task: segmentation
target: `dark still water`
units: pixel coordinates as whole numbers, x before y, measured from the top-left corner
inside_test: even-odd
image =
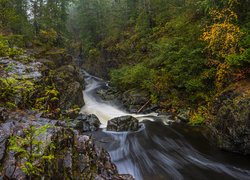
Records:
[[[112,159],[117,166],[120,173],[131,173],[136,179],[153,180],[178,179],[250,179],[250,158],[248,157],[221,151],[213,147],[209,143],[199,132],[195,131],[191,128],[190,129],[184,125],[176,124],[166,126],[166,125],[158,121],[159,122],[144,121],[144,128],[137,132],[133,133],[115,133],[107,132],[104,130],[94,133],[93,136],[97,141],[98,145],[104,147],[110,154]]]

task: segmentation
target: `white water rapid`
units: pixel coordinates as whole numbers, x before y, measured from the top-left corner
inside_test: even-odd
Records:
[[[169,123],[170,120],[165,116],[160,117],[155,113],[145,115],[141,114],[139,115],[131,114],[140,120],[152,120],[150,121],[143,121],[143,128],[136,132],[108,132],[103,129],[96,132],[92,132],[93,137],[97,143],[108,151],[112,160],[117,166],[119,173],[124,174],[131,174],[137,180],[161,180],[174,179],[179,180],[186,179],[209,180],[224,179],[228,180],[233,179],[246,180],[250,180],[250,161],[249,157],[222,152],[210,145],[208,141],[199,133],[188,126],[176,123]],[[103,101],[96,93],[97,89],[106,85],[105,82],[98,78],[85,73],[86,88],[84,94],[85,105],[81,111],[82,113],[95,114],[100,120],[104,128],[107,124],[107,121],[115,117],[123,116],[129,114],[115,106],[110,102]]]
[[[152,117],[158,116],[157,117],[160,118],[164,119],[166,123],[171,120],[166,119],[166,117],[157,115],[157,113],[145,114],[130,114],[120,109],[116,106],[114,104],[110,104],[107,102],[102,102],[102,100],[96,96],[96,90],[102,86],[106,84],[103,80],[97,77],[89,75],[87,72],[83,72],[86,76],[85,80],[86,84],[86,88],[83,93],[84,97],[85,105],[81,110],[81,113],[91,114],[95,114],[98,117],[102,124],[102,127],[106,127],[107,123],[107,121],[113,118],[128,115],[130,115],[136,118],[140,121],[145,120],[143,119],[152,120],[154,119]]]

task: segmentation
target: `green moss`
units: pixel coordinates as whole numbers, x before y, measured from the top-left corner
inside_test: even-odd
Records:
[[[12,108],[19,106],[23,107],[28,106],[29,106],[31,99],[32,93],[34,93],[35,86],[33,82],[31,80],[23,79],[16,79],[18,78],[14,76],[12,77],[4,78],[0,78],[0,101],[2,104],[2,105],[7,107]],[[16,100],[14,100],[18,97],[22,102],[22,104],[17,104]]]

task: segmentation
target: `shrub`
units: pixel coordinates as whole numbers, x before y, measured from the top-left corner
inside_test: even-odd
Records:
[[[14,56],[23,54],[23,50],[20,48],[14,47],[10,47],[9,45],[9,41],[7,39],[0,35],[0,57],[14,57]]]
[[[50,126],[46,125],[38,128],[31,126],[27,129],[24,130],[24,136],[22,136],[14,135],[10,137],[9,142],[10,143],[9,150],[15,152],[15,157],[19,160],[21,169],[24,172],[31,177],[36,176],[41,177],[45,172],[45,167],[50,163],[53,158],[54,160],[54,155],[50,152],[55,148],[53,144],[45,141],[47,140],[42,138],[45,134],[49,127]],[[49,143],[49,145],[45,147],[46,143]]]
[[[53,86],[47,86],[44,91],[36,100],[34,105],[34,109],[41,111],[47,116],[51,118],[59,118],[60,116],[61,109],[59,107],[59,103],[58,105],[59,99],[59,91]]]
[[[21,107],[25,107],[30,105],[32,98],[32,94],[34,93],[35,87],[34,83],[32,81],[25,79],[17,79],[17,77],[14,76],[5,78],[0,77],[0,102],[4,104],[0,104],[11,108],[18,106]]]
[[[206,107],[202,106],[200,106],[197,110],[190,113],[190,119],[189,124],[192,125],[199,125],[204,124],[206,119],[204,118],[207,117],[208,117],[208,109],[207,111]]]
[[[45,30],[41,30],[39,34],[39,39],[40,41],[48,46],[51,46],[56,43],[56,41],[58,37],[58,35],[56,31],[52,28],[51,29]]]
[[[147,86],[145,86],[145,82],[150,81],[151,71],[150,69],[146,67],[142,64],[137,64],[139,65],[131,66],[125,66],[120,69],[117,70],[113,70],[111,73],[111,83],[116,85],[120,90],[124,90],[132,88],[137,88],[144,89],[142,88]]]

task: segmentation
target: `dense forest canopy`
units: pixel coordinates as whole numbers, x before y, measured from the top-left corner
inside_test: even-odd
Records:
[[[113,69],[110,74],[112,84],[122,91],[124,91],[135,88],[148,92],[150,94],[152,102],[159,103],[167,109],[173,109],[184,106],[194,106],[199,114],[206,114],[206,110],[211,98],[234,82],[247,78],[249,74],[250,51],[249,47],[250,43],[249,4],[249,0],[225,0],[221,1],[205,0],[118,0],[114,1],[106,0],[102,1],[94,0],[83,0],[78,2],[71,8],[70,19],[71,25],[69,29],[76,41],[79,37],[83,43],[84,55],[91,65],[93,65],[102,59],[101,64],[107,62],[109,71]],[[194,113],[194,117],[198,114]]]
[[[44,38],[53,39],[53,36],[57,35],[58,45],[63,38],[67,36],[66,22],[68,14],[68,7],[71,1],[67,0],[55,0],[57,1],[51,0],[0,0],[0,6],[1,18],[0,25],[1,33],[6,35],[11,34],[21,35],[24,36],[25,40],[29,40],[40,35],[49,36]]]
[[[76,52],[84,58],[85,63],[91,66],[98,64],[104,69],[107,77],[111,79],[111,84],[121,91],[132,89],[139,89],[149,94],[152,103],[158,103],[164,108],[174,110],[179,107],[191,106],[195,115],[199,114],[204,115],[212,98],[232,83],[249,78],[250,48],[250,21],[249,0],[223,0],[219,1],[211,0],[0,0],[0,15],[1,43],[4,48],[7,35],[9,40],[9,45],[24,45],[31,41],[35,46],[60,47],[66,47],[72,52]]]

